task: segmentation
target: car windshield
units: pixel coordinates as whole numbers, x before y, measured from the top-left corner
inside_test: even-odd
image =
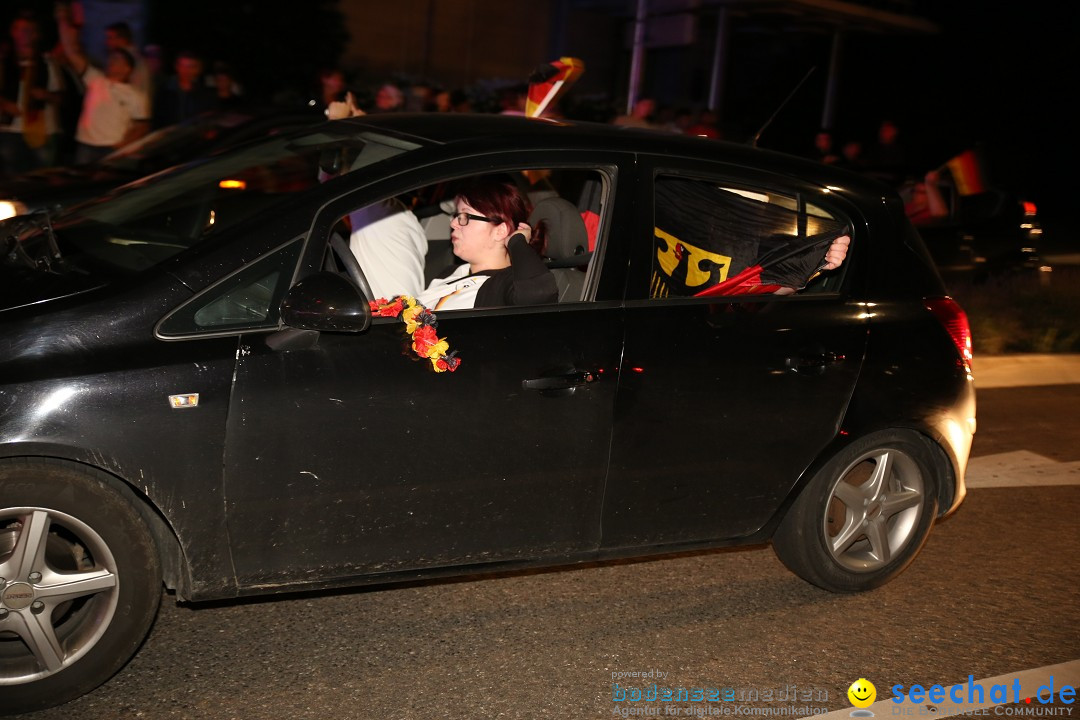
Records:
[[[99,162],[103,166],[120,171],[137,172],[145,168],[158,169],[175,164],[193,156],[192,150],[207,146],[219,138],[253,121],[253,115],[237,112],[223,113],[206,113],[190,120],[156,130],[108,155]]]
[[[317,186],[331,176],[343,175],[419,147],[416,143],[372,131],[357,131],[354,125],[330,123],[301,132],[277,136],[217,156],[167,170],[118,188],[100,199],[75,207],[57,219],[56,232],[62,254],[71,262],[82,266],[101,265],[114,272],[138,272],[161,262],[215,234],[279,205],[285,197]]]

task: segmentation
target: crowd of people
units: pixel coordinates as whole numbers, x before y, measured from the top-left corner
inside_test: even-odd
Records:
[[[57,1],[53,17],[42,17],[30,11],[18,12],[0,43],[0,174],[16,175],[42,167],[93,162],[154,129],[178,122],[208,110],[251,106],[307,106],[321,110],[335,105],[335,115],[405,111],[525,114],[527,82],[493,87],[449,88],[425,81],[401,81],[359,84],[338,66],[318,70],[309,89],[284,88],[273,97],[254,98],[244,95],[239,78],[228,63],[203,57],[192,50],[180,48],[170,52],[156,45],[137,46],[131,26],[120,21],[106,27],[103,38],[87,38],[80,2]],[[576,118],[653,127],[716,138],[721,136],[714,113],[662,107],[646,97],[630,116],[619,116],[613,103],[588,99],[573,108]],[[93,58],[83,43],[104,44],[103,57]],[[545,110],[548,116],[562,113],[557,105]]]
[[[527,82],[494,87],[446,88],[425,80],[359,84],[338,66],[317,71],[309,89],[283,89],[272,98],[247,98],[233,69],[224,61],[211,61],[186,48],[168,52],[156,45],[137,47],[131,27],[119,21],[104,30],[104,57],[94,60],[83,46],[85,34],[80,2],[57,1],[53,18],[41,18],[28,11],[20,12],[10,24],[8,37],[0,41],[0,175],[17,175],[40,167],[91,163],[156,128],[173,124],[208,110],[253,106],[307,106],[332,118],[384,112],[484,112],[524,115],[529,87]],[[545,114],[722,139],[726,137],[716,113],[706,108],[660,104],[653,98],[641,97],[623,114],[609,98],[578,98],[546,108]],[[876,142],[866,145],[854,137],[837,146],[830,130],[820,130],[808,155],[824,162],[876,174],[900,186],[905,162],[896,124],[888,120],[882,122]]]
[[[0,45],[0,174],[15,175],[42,167],[92,162],[154,129],[178,122],[207,110],[236,105],[240,89],[228,64],[217,61],[208,67],[201,55],[183,48],[174,54],[171,73],[162,68],[160,47],[137,48],[130,25],[120,21],[107,26],[104,33],[105,58],[95,62],[83,46],[83,20],[79,3],[57,2],[51,25],[31,11],[20,12],[9,25],[7,38]],[[45,37],[57,37],[56,43],[48,47]]]
[[[813,148],[807,155],[825,164],[843,167],[876,178],[896,188],[904,202],[906,215],[917,225],[931,224],[951,215],[952,209],[948,198],[953,192],[954,180],[945,165],[927,170],[922,169],[927,163],[926,159],[918,157],[908,148],[901,135],[901,129],[894,119],[886,118],[879,123],[876,137],[866,148],[859,138],[848,138],[841,144],[838,152],[831,131],[822,128],[814,137]]]

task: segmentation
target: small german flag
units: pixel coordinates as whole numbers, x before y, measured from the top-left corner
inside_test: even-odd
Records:
[[[985,192],[987,187],[981,154],[975,150],[969,149],[950,159],[946,164],[953,178],[958,193],[963,196],[973,195]]]
[[[529,78],[530,83],[528,91],[526,109],[525,114],[530,117],[540,117],[546,109],[579,78],[584,71],[584,63],[579,59],[571,57],[561,57],[560,59],[539,67]]]

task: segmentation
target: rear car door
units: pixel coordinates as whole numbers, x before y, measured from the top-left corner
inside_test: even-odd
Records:
[[[603,547],[611,549],[641,545],[690,543],[750,536],[768,522],[810,462],[836,435],[857,377],[866,342],[866,310],[850,292],[858,273],[862,236],[857,217],[828,191],[764,173],[663,159],[644,159],[626,303],[626,340],[612,442],[612,458],[603,517]],[[774,222],[789,209],[791,235],[813,233],[815,223],[850,223],[855,227],[852,245],[845,267],[792,296],[693,297],[701,288],[720,280],[721,258],[737,255],[741,250],[708,251],[706,240],[659,228],[657,218],[673,208],[658,208],[658,184],[672,180],[699,182],[742,203],[703,224],[741,243],[741,224],[763,214]],[[684,273],[689,262],[696,268],[679,280],[668,276],[678,264]],[[689,216],[699,211],[687,203],[674,209]]]

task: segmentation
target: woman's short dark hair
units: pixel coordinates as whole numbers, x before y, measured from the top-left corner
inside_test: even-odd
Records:
[[[527,222],[532,209],[531,204],[511,175],[487,175],[468,179],[460,185],[456,194],[483,215],[499,222],[506,222],[511,226],[511,234],[516,230],[518,223]],[[545,243],[543,228],[535,228],[529,244],[541,254]]]

